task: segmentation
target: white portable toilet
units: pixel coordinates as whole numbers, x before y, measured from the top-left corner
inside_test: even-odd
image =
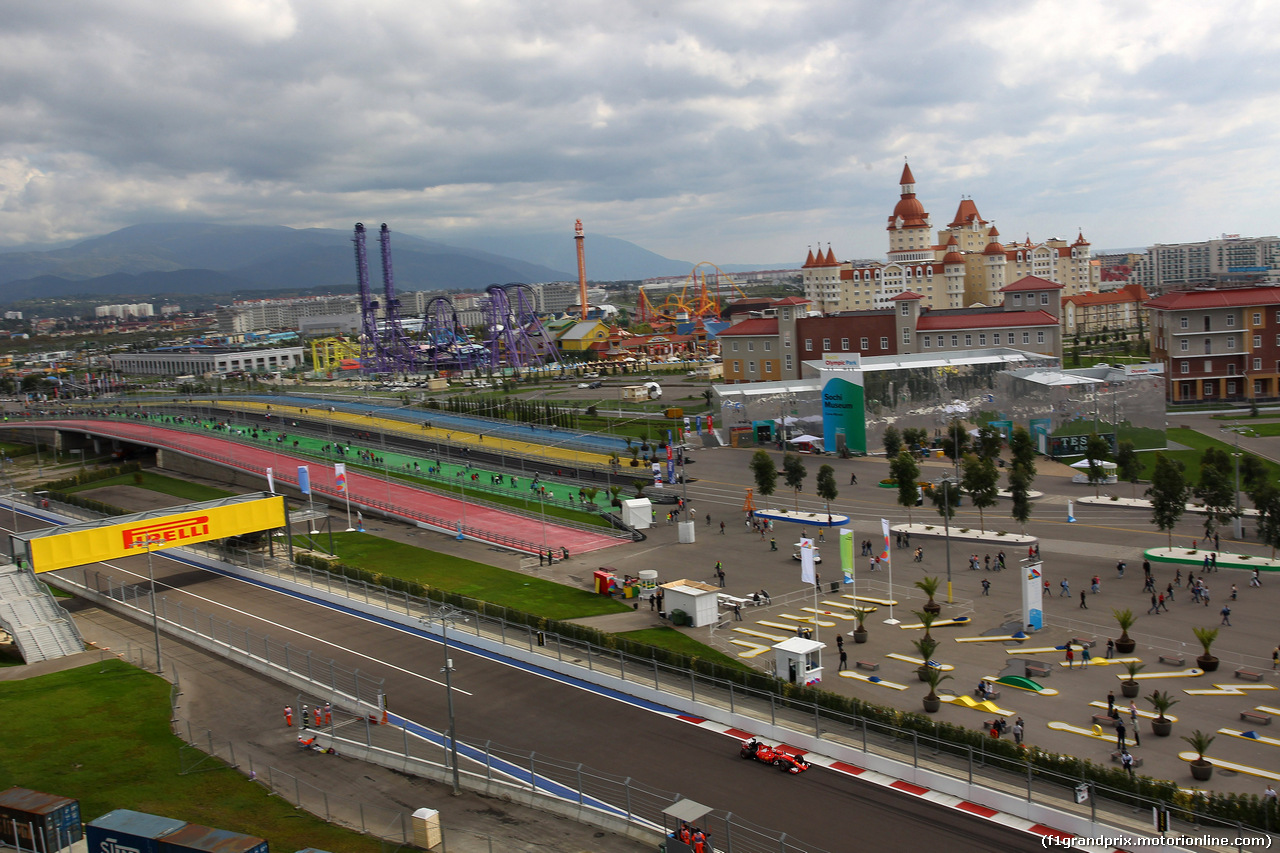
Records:
[[[663,607],[668,615],[679,609],[686,614],[690,626],[695,628],[713,624],[718,620],[718,588],[706,583],[684,579],[661,584],[664,596]]]
[[[651,598],[656,594],[658,573],[656,570],[642,570],[638,573],[640,590],[638,596],[646,599]]]
[[[827,645],[818,641],[805,639],[801,637],[792,637],[773,646],[775,653],[775,673],[778,678],[797,684],[813,684],[821,681],[822,674],[821,651]]]

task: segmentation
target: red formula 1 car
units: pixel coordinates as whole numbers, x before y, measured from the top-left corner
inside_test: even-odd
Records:
[[[784,746],[773,747],[759,742],[753,738],[748,741],[742,741],[740,755],[744,759],[751,759],[770,764],[792,774],[798,774],[808,769],[810,764],[800,755],[784,751]]]

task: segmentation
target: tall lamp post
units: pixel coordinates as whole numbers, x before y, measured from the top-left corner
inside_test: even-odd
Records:
[[[150,537],[143,543],[146,547],[150,596],[150,605],[153,625],[156,659],[156,674],[163,674],[161,655],[161,648],[156,599],[156,591],[152,560],[152,552],[155,546],[163,543],[163,539],[156,537]]]
[[[1241,455],[1239,442],[1240,432],[1238,421],[1231,429],[1235,437],[1233,454],[1235,483],[1234,492],[1234,498],[1233,535],[1238,540],[1243,537],[1243,531],[1240,501],[1240,486],[1239,463]]]
[[[449,729],[448,737],[450,750],[452,770],[452,792],[454,796],[460,795],[460,784],[456,734],[456,727],[451,676],[454,669],[449,653],[447,628],[460,622],[467,622],[468,618],[463,611],[450,605],[442,605],[433,616],[428,616],[423,622],[434,621],[440,623],[445,666],[441,670],[445,676]]]
[[[950,477],[944,475],[942,479],[944,502],[944,531],[946,543],[946,556],[947,588],[948,604],[952,603],[952,577],[949,530],[951,525],[951,511],[949,502],[951,481]]]

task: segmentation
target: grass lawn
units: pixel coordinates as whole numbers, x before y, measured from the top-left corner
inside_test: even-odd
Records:
[[[434,552],[364,533],[335,532],[334,541],[338,559],[345,564],[381,574],[404,579],[556,620],[585,617],[626,611],[631,608],[622,602],[550,581],[445,554]]]
[[[0,693],[0,713],[5,721],[6,736],[0,739],[0,787],[18,785],[79,799],[84,820],[92,820],[116,808],[126,808],[266,838],[274,850],[285,851],[314,847],[339,853],[379,853],[380,842],[328,824],[295,808],[228,769],[178,776],[180,739],[170,733],[169,685],[161,679],[116,660],[7,684]]]
[[[151,472],[144,471],[124,474],[111,478],[73,487],[65,490],[70,493],[117,485],[129,485],[158,492],[190,502],[208,501],[232,496],[236,493],[206,486]]]
[[[618,633],[617,636],[638,642],[644,643],[679,653],[697,657],[703,660],[748,671],[756,671],[737,659],[724,654],[697,641],[685,634],[672,628],[663,627]]]
[[[1191,449],[1162,451],[1165,455],[1183,463],[1185,478],[1190,486],[1198,485],[1200,464],[1204,450],[1211,446],[1231,454],[1235,449],[1233,444],[1210,437],[1194,430],[1178,428],[1168,428],[1167,433],[1169,442],[1185,446]],[[1149,483],[1154,471],[1156,452],[1141,452],[1138,456],[1143,466],[1139,477],[1141,481]],[[1258,457],[1273,480],[1280,479],[1280,465]],[[1111,493],[1126,497],[1130,496],[1131,490],[1125,482],[1108,488]],[[1061,461],[1068,464],[1078,461],[1084,457],[1064,457]],[[1137,496],[1142,497],[1142,487],[1139,483]],[[1280,429],[1275,434],[1280,435]]]

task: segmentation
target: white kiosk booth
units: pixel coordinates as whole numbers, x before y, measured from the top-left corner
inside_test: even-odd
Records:
[[[621,517],[623,523],[636,529],[649,529],[652,524],[653,511],[651,501],[646,498],[622,500]]]
[[[821,681],[822,674],[821,651],[825,647],[825,643],[794,636],[773,646],[775,653],[775,673],[778,678],[797,684],[813,684]]]
[[[698,581],[683,579],[661,584],[664,611],[669,615],[678,610],[684,612],[686,619],[685,624],[694,628],[714,624],[718,619],[718,587]]]

